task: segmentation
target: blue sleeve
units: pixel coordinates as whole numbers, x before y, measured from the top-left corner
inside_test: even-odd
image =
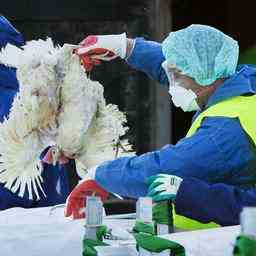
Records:
[[[204,223],[213,222],[217,223],[223,226],[230,225],[239,225],[239,216],[243,207],[248,206],[256,207],[256,188],[244,190],[234,186],[219,183],[217,184],[209,184],[200,180],[191,178],[183,179],[176,198],[175,207],[176,213],[199,221]]]
[[[135,198],[146,195],[147,190],[145,179],[150,176],[161,173],[176,175],[183,178],[192,177],[213,183],[221,182],[226,183],[239,183],[242,175],[233,168],[233,165],[240,169],[247,163],[247,158],[253,154],[250,150],[250,146],[247,137],[242,130],[238,121],[228,118],[206,118],[202,125],[193,136],[181,140],[175,145],[168,145],[160,150],[144,154],[140,156],[126,157],[107,162],[97,168],[96,173],[96,181],[107,190],[125,196]],[[244,177],[249,178],[248,172]]]
[[[40,196],[40,200],[29,200],[28,197],[27,190],[22,198],[17,195],[17,194],[10,191],[4,187],[4,184],[0,184],[0,210],[4,210],[9,208],[16,207],[30,208],[39,207],[44,207],[58,204],[65,203],[67,197],[69,193],[69,187],[68,176],[66,172],[66,168],[62,165],[52,166],[44,163],[44,169],[42,175],[43,180],[42,187],[46,195],[46,197],[39,191]]]
[[[134,47],[132,51],[130,56],[127,59],[127,63],[134,68],[147,74],[150,78],[159,82],[163,85],[168,86],[168,80],[166,75],[165,72],[161,66],[162,62],[166,60],[165,59],[162,52],[161,44],[153,41],[147,41],[142,38],[136,38],[135,41]]]
[[[4,186],[1,182],[0,185],[0,210],[4,210],[9,208],[16,207],[30,208],[33,207],[33,201],[26,198],[22,198],[15,194],[10,191],[6,188]]]
[[[2,70],[0,66],[0,122],[4,122],[4,118],[8,118],[9,113],[12,105],[13,100],[17,92],[17,89],[14,89],[3,87],[3,85],[1,84],[5,83],[1,81]],[[7,83],[8,85],[9,80],[6,80],[5,86]],[[1,67],[1,63],[0,65]]]
[[[21,33],[14,28],[12,24],[3,16],[0,15],[0,48],[5,47],[7,43],[9,43],[18,46],[18,47],[23,45],[24,43],[24,39]]]

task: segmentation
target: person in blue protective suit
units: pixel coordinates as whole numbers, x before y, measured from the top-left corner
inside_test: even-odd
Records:
[[[100,36],[87,36],[76,51],[81,58],[86,69],[90,70],[104,60],[110,60],[116,57],[126,59],[127,63],[138,70],[145,72],[149,77],[158,81],[164,86],[169,86],[169,92],[175,105],[186,111],[197,111],[193,119],[192,125],[186,137],[182,139],[175,145],[167,145],[161,149],[138,156],[124,157],[104,163],[88,171],[92,178],[107,191],[116,193],[127,197],[136,198],[146,195],[148,187],[146,181],[149,176],[161,174],[174,175],[184,179],[194,179],[211,184],[221,183],[240,189],[248,190],[254,187],[256,182],[256,153],[255,149],[256,137],[255,123],[256,116],[250,111],[256,107],[255,91],[256,87],[256,67],[247,65],[237,66],[239,51],[238,42],[213,27],[202,25],[192,25],[184,29],[172,33],[161,43],[147,41],[142,38],[127,39],[125,34]],[[184,201],[181,207],[177,207],[177,226],[182,228],[191,227],[196,228],[216,226],[214,223],[207,226],[182,217],[180,215],[186,216],[204,222],[213,221],[223,225],[233,223],[231,222],[219,221],[217,217],[207,219],[207,211],[204,212],[204,208],[197,208],[200,202],[215,205],[215,212],[222,216],[222,204],[216,205],[221,200],[210,196],[211,201],[206,199],[202,185],[198,186],[195,207],[189,209],[182,206],[186,205]],[[67,216],[78,212],[79,198],[76,194],[76,187],[67,201]],[[86,190],[86,181],[79,183],[79,191]],[[201,211],[200,214],[191,214],[195,211]],[[188,206],[193,206],[193,202],[187,202]],[[198,191],[202,187],[202,192]],[[230,214],[230,218],[234,217]],[[206,213],[205,217],[201,218]]]
[[[40,200],[29,200],[26,195],[22,198],[8,190],[4,185],[0,183],[0,211],[11,207],[23,207],[27,208],[32,207],[40,207],[53,205],[63,203],[66,199],[70,190],[69,185],[67,169],[62,165],[58,165],[54,166],[44,163],[42,175],[43,181],[42,186],[45,192],[46,196],[45,198],[42,194]],[[2,122],[4,118],[8,118],[9,111],[11,107],[13,99],[19,89],[19,85],[16,76],[16,71],[14,68],[3,66],[5,65],[0,64],[0,121]],[[20,47],[25,43],[23,37],[4,16],[0,16],[0,49],[6,46],[7,43]],[[72,166],[72,161],[68,164]],[[42,156],[45,155],[43,151]]]
[[[182,179],[179,177],[172,175],[161,174],[148,178],[147,182],[149,186],[148,194],[156,203],[165,200],[171,200],[175,201],[175,206],[176,212],[204,223],[215,222],[222,226],[233,225],[238,225],[240,221],[240,214],[243,207],[256,207],[256,188],[244,189],[234,186],[221,183],[211,184],[195,178],[186,178]]]

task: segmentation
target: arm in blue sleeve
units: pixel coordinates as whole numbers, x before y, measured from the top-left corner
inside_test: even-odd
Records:
[[[147,74],[150,78],[159,82],[163,85],[168,86],[168,79],[165,73],[165,72],[161,66],[162,62],[166,60],[165,59],[162,52],[161,44],[153,41],[147,41],[142,38],[136,38],[135,40],[135,44],[130,55],[127,59],[127,63],[133,67],[134,68]]]
[[[256,207],[256,189],[245,190],[229,185],[219,183],[217,184],[209,184],[201,180],[190,178],[185,178],[181,184],[176,198],[175,209],[177,213],[204,223],[213,222],[217,223],[223,226],[230,225],[239,225],[239,216],[243,206],[251,206]]]
[[[225,169],[223,161],[220,161],[220,155],[215,147],[210,143],[212,143],[209,138],[201,139],[196,136],[195,137],[181,140],[177,145],[168,145],[160,150],[144,154],[139,156],[119,158],[113,161],[107,162],[97,168],[96,173],[96,181],[104,188],[108,191],[119,194],[126,197],[137,198],[140,196],[144,196],[147,192],[147,188],[145,184],[146,178],[161,173],[171,174],[183,177],[196,177],[201,179],[210,180],[217,177],[216,169],[224,171]],[[206,161],[208,154],[212,155],[211,159]],[[208,143],[208,150],[202,151],[207,148]]]
[[[234,159],[226,160],[226,150],[234,153],[229,153],[231,157],[239,154],[239,161],[242,161],[241,152],[238,150],[242,145],[243,138],[241,134],[236,133],[236,137],[231,131],[231,127],[227,123],[232,122],[223,117],[218,120],[212,120],[215,118],[209,118],[204,124],[194,135],[189,138],[185,138],[181,140],[175,145],[168,145],[159,150],[144,154],[140,156],[118,158],[116,160],[107,162],[99,166],[96,170],[96,181],[109,192],[113,192],[128,197],[137,198],[146,194],[147,190],[145,183],[147,177],[161,173],[176,175],[182,178],[192,177],[204,180],[213,183],[230,181],[231,177],[230,170],[230,162]],[[218,143],[224,144],[221,150]],[[234,152],[237,147],[238,153]]]
[[[58,204],[65,203],[67,197],[69,193],[69,186],[68,179],[65,167],[62,165],[51,166],[53,165],[44,164],[44,169],[42,175],[43,180],[42,187],[46,195],[46,198],[40,190],[39,192],[40,200],[29,200],[28,195],[28,191],[26,190],[24,195],[25,196],[21,197],[5,188],[3,184],[0,184],[0,210],[2,210],[14,207],[32,208],[39,207],[44,207]],[[34,193],[34,198],[36,198],[35,195]]]
[[[42,207],[54,205],[64,203],[68,195],[69,191],[69,186],[64,166],[60,166],[56,165],[55,167],[50,165],[44,164],[44,170],[42,174],[43,182],[42,186],[45,193],[46,197],[39,191],[40,196],[40,200],[29,200],[27,190],[23,198],[5,188],[3,184],[0,184],[0,210],[3,210],[14,207],[31,208],[38,207]]]
[[[21,33],[14,28],[13,26],[4,16],[0,15],[0,29],[1,27],[0,34],[0,48],[5,47],[7,43],[9,43],[18,46],[18,47],[24,45],[24,39]]]
[[[8,190],[8,189],[4,187],[4,184],[0,183],[0,210],[3,210],[14,207],[18,207],[29,208],[33,207],[33,201],[26,198],[22,198]]]

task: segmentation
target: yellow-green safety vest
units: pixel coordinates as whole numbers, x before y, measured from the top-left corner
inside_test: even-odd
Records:
[[[251,96],[238,96],[225,100],[214,105],[210,107],[201,113],[195,120],[187,133],[186,137],[189,137],[193,135],[201,125],[202,122],[205,117],[221,117],[238,118],[242,127],[251,139],[256,146],[256,114],[252,112],[256,110],[256,95]],[[176,228],[190,230],[212,228],[220,226],[213,222],[205,224],[179,215],[177,215],[174,211],[174,225]]]

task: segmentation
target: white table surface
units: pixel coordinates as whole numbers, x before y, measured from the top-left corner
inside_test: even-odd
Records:
[[[56,209],[51,216],[49,214],[51,207],[26,209],[18,208],[13,208],[0,212],[0,249],[1,255],[12,255],[17,254],[20,256],[43,256],[41,255],[54,256],[58,255],[67,256],[71,256],[82,255],[82,242],[84,231],[84,220],[71,220],[63,217],[63,208]],[[184,246],[186,250],[186,256],[205,256],[232,255],[232,249],[235,239],[239,232],[239,226],[234,226],[230,227],[220,228],[215,229],[176,233],[163,236],[165,238],[178,242]],[[110,228],[121,230],[131,229],[135,220],[115,219],[107,219],[103,222]],[[119,244],[120,242],[116,241],[112,244]]]

